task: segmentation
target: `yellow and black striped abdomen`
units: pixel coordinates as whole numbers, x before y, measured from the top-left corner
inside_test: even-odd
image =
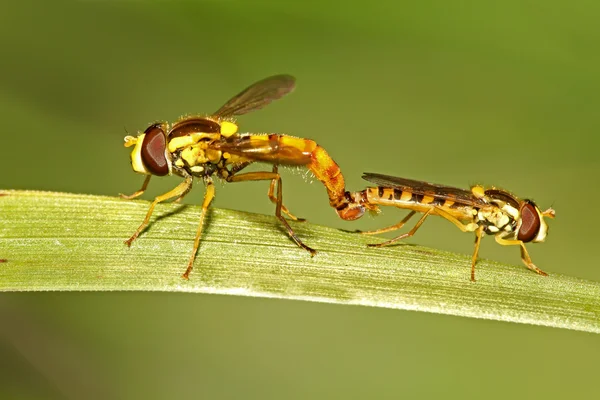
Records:
[[[393,206],[404,209],[408,209],[420,212],[426,212],[433,208],[433,213],[436,213],[435,209],[440,208],[455,217],[461,220],[472,220],[475,213],[473,207],[461,204],[449,199],[437,196],[434,194],[428,194],[414,193],[408,190],[403,190],[398,188],[380,187],[375,188],[367,188],[367,201],[373,204],[388,206]]]

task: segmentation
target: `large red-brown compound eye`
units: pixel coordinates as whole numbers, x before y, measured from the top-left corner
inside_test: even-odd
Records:
[[[520,211],[521,218],[522,222],[517,236],[518,240],[525,242],[529,242],[533,240],[537,235],[539,231],[541,223],[539,215],[534,204],[530,201],[526,201],[523,205]]]
[[[165,153],[166,147],[166,136],[160,124],[156,124],[146,128],[145,135],[141,148],[141,157],[145,167],[152,175],[163,176],[169,174],[169,168]]]

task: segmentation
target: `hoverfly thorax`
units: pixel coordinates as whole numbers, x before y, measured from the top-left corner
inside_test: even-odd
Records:
[[[157,123],[150,126],[141,134],[136,138],[129,136],[125,136],[125,147],[135,146],[131,153],[131,160],[133,171],[147,175],[165,176],[171,173],[171,163],[167,148],[166,124]]]
[[[517,229],[517,239],[525,243],[530,242],[543,242],[547,236],[548,230],[548,226],[544,219],[544,216],[552,217],[551,215],[547,215],[546,212],[542,213],[532,200],[524,200],[519,210],[520,216],[520,220]]]

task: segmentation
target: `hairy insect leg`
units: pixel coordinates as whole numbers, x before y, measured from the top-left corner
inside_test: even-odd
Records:
[[[200,218],[195,238],[193,250],[185,273],[181,276],[185,279],[189,279],[189,275],[193,269],[193,265],[200,243],[203,227],[205,216],[211,203],[215,196],[215,188],[212,179],[208,178],[205,179],[206,185],[206,189],[201,211]]]
[[[370,231],[358,231],[359,233],[368,235],[381,234],[400,229],[401,228],[406,224],[410,218],[416,214],[416,211],[412,211],[404,217],[400,222],[394,225],[388,227]]]
[[[278,199],[274,196],[275,188],[277,183],[277,179],[272,179],[269,186],[268,197],[272,203],[277,204]],[[281,207],[281,211],[285,214],[291,219],[300,222],[304,222],[305,219],[294,216],[282,203]],[[272,172],[279,176],[278,171],[278,166],[274,164]]]
[[[495,237],[496,242],[502,245],[519,245],[521,250],[521,257],[523,262],[527,267],[529,269],[535,272],[540,275],[544,276],[548,276],[548,274],[534,265],[527,251],[523,242],[519,240],[510,240],[504,239],[499,236]]]
[[[147,175],[140,190],[137,191],[130,195],[120,194],[119,195],[121,198],[126,199],[133,199],[138,197],[142,195],[146,190],[152,175]]]
[[[426,219],[432,212],[434,208],[432,208],[423,214],[423,215],[415,225],[410,231],[392,239],[385,242],[374,244],[369,244],[366,246],[373,247],[381,247],[386,246],[400,240],[413,236]]]
[[[127,240],[124,242],[130,247],[132,243],[147,226],[152,215],[154,209],[157,204],[171,198],[180,196],[186,194],[192,188],[193,178],[190,176],[186,177],[185,181],[180,184],[170,191],[160,196],[156,197],[150,206],[148,211],[144,220],[133,235]]]
[[[474,252],[472,257],[471,276],[471,281],[475,283],[475,267],[477,262],[480,245],[483,234],[484,226],[482,225],[475,231],[476,235],[475,242],[475,247]]]
[[[304,249],[314,256],[317,252],[303,243],[296,235],[286,219],[281,215],[282,209],[282,183],[280,175],[274,172],[268,172],[264,171],[262,172],[250,172],[231,176],[227,178],[228,182],[257,181],[262,180],[276,180],[277,184],[276,210],[275,215],[282,223],[290,236],[296,243],[300,247]]]

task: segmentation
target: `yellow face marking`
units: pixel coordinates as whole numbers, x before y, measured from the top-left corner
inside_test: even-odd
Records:
[[[226,138],[228,138],[238,132],[238,126],[234,123],[227,121],[222,121],[220,127],[220,134]]]
[[[125,147],[135,146],[131,153],[131,162],[133,170],[136,172],[148,175],[150,174],[144,165],[142,161],[141,154],[141,148],[145,135],[146,134],[142,134],[135,138],[128,136],[125,139]]]
[[[204,171],[204,167],[199,165],[197,165],[192,167],[189,169],[193,172],[199,173],[203,171]]]

